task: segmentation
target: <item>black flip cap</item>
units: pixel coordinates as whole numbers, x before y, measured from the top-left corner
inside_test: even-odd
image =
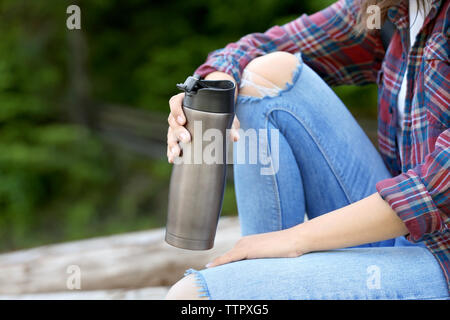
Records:
[[[185,96],[183,102],[183,106],[192,109],[206,112],[223,113],[234,113],[234,106],[235,84],[233,81],[227,80],[200,80],[198,74],[187,78],[184,84],[177,84],[177,87],[181,90],[185,91]]]

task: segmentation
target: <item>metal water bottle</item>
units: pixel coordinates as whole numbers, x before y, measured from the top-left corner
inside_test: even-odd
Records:
[[[234,115],[234,104],[235,86],[234,82],[227,80],[200,80],[198,76],[192,76],[187,78],[184,84],[178,84],[177,87],[185,92],[182,108],[186,118],[186,129],[190,132],[191,140],[188,144],[181,144],[182,153],[173,166],[170,184],[167,222],[165,239],[167,243],[176,247],[193,250],[206,250],[213,247],[219,217],[221,212],[226,180],[227,130],[231,128]],[[212,141],[211,136],[220,135],[214,138],[214,143],[219,146],[213,154],[216,159],[204,159],[211,154],[205,150]]]

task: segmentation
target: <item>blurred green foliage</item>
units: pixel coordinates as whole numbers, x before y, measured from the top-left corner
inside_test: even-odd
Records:
[[[64,17],[57,13],[66,12],[63,4],[44,5],[38,2],[22,1],[1,1],[0,29],[2,30],[0,45],[0,242],[2,248],[7,249],[33,245],[42,241],[49,241],[62,235],[75,235],[74,229],[82,227],[84,221],[95,213],[95,207],[102,195],[101,188],[112,178],[108,168],[108,162],[103,153],[103,145],[85,129],[65,122],[59,103],[64,91],[65,63]]]
[[[304,12],[311,13],[329,5],[332,1],[265,0],[243,1],[239,0],[179,1],[125,0],[82,0],[78,1],[52,0],[0,0],[0,144],[0,250],[9,250],[55,242],[161,226],[165,220],[168,184],[170,166],[163,160],[151,160],[107,144],[94,133],[70,120],[66,106],[70,87],[68,68],[70,55],[67,38],[69,31],[66,27],[66,7],[75,2],[81,7],[83,36],[87,39],[89,90],[96,101],[122,104],[155,112],[168,113],[167,98],[176,93],[175,84],[184,80],[206,57],[207,53],[252,32],[262,32],[274,25],[290,21]],[[376,111],[376,94],[373,86],[363,88],[347,87],[338,88],[337,92],[352,109],[372,117]],[[233,186],[228,184],[224,204],[223,215],[236,214]],[[367,106],[360,108],[362,93]]]
[[[209,52],[237,40],[248,33],[264,31],[276,24],[280,25],[289,22],[304,13],[313,13],[331,4],[333,0],[300,1],[296,0],[256,0],[252,1],[230,0],[225,1],[219,0],[200,1],[196,0],[178,1],[119,0],[115,1],[92,0],[83,2],[84,24],[88,29],[90,56],[90,65],[94,95],[101,98],[155,111],[167,112],[167,96],[177,93],[174,83],[181,82],[203,62]],[[360,88],[353,86],[344,86],[336,89],[337,94],[342,98],[352,111],[371,116],[376,115],[376,86]],[[361,108],[361,96],[372,103]]]

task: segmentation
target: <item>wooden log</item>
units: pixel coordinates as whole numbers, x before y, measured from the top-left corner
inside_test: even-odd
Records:
[[[28,294],[33,293],[70,291],[67,285],[68,280],[72,273],[68,273],[70,266],[76,266],[80,272],[80,282],[81,290],[99,290],[141,288],[153,286],[169,286],[182,277],[185,270],[191,267],[201,269],[209,261],[232,247],[240,236],[237,218],[224,217],[220,220],[214,248],[206,251],[192,251],[174,248],[164,242],[164,229],[145,231],[39,247],[0,255],[0,295]]]
[[[0,295],[0,300],[159,300],[164,299],[170,287],[147,287],[149,288],[129,289],[97,290],[93,291],[64,291],[48,293],[23,294],[11,295]]]

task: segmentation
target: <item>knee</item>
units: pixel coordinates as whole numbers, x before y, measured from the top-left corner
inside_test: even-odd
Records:
[[[285,87],[287,83],[292,81],[294,71],[298,68],[299,60],[296,56],[287,52],[277,51],[253,59],[245,68],[243,74],[243,78],[246,79],[240,88],[240,93],[244,95],[259,96],[263,95],[264,90],[258,90],[258,88],[275,89],[281,90]]]
[[[165,298],[167,300],[198,300],[207,299],[207,297],[199,297],[198,288],[195,282],[195,278],[194,274],[190,274],[180,280],[171,287]]]

